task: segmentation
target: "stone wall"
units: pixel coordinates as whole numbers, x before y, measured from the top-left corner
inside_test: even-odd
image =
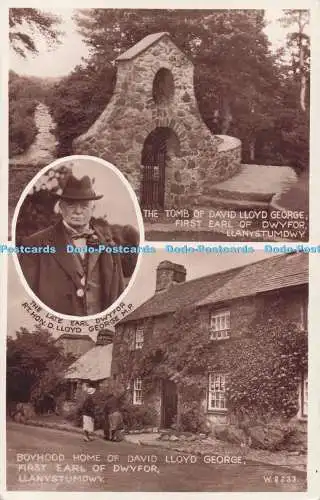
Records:
[[[237,140],[230,145],[225,137],[214,136],[204,123],[200,114],[194,92],[194,67],[190,60],[174,45],[169,36],[165,36],[152,46],[131,60],[118,61],[117,80],[114,93],[107,107],[89,130],[73,142],[74,153],[95,155],[109,161],[118,167],[127,178],[140,199],[142,178],[141,155],[145,142],[151,132],[160,128],[170,129],[178,140],[179,150],[169,151],[166,168],[165,207],[183,206],[191,202],[194,197],[202,194],[207,184],[224,180],[237,172],[240,167],[241,143]],[[172,73],[174,91],[164,102],[155,102],[153,85],[159,70],[164,68]]]
[[[225,304],[215,305],[212,309],[207,307],[203,308],[201,312],[201,319],[202,325],[209,325],[209,318],[212,310],[218,310],[222,308],[230,310],[230,324],[231,329],[230,340],[248,336],[248,332],[254,332],[255,325],[261,320],[261,314],[266,322],[275,314],[280,319],[289,321],[301,326],[301,307],[305,307],[307,303],[307,286],[302,286],[297,288],[289,288],[262,294],[252,297],[246,297],[233,300],[229,305]],[[212,429],[217,425],[229,423],[233,423],[227,413],[211,412],[207,412],[207,418]],[[202,403],[202,408],[207,411],[207,402],[205,399]],[[216,347],[219,348],[219,343]]]
[[[305,307],[307,303],[307,286],[283,289],[253,296],[236,299],[232,300],[229,304],[214,305],[210,307],[206,306],[200,309],[199,314],[200,322],[199,335],[201,331],[208,341],[209,337],[209,321],[211,310],[216,310],[222,307],[230,310],[231,320],[231,335],[230,342],[234,339],[245,337],[254,333],[255,326],[262,317],[267,321],[276,313],[281,319],[301,324],[301,306]],[[172,315],[162,315],[153,319],[145,330],[145,342],[150,334],[155,337],[160,336],[163,331],[172,328],[173,319]],[[117,366],[117,356],[121,356],[121,344],[123,341],[128,342],[132,331],[132,326],[130,322],[116,327],[116,343],[117,347],[114,351],[113,367]],[[201,404],[203,411],[206,415],[208,424],[212,429],[217,425],[231,423],[228,413],[208,412],[207,407],[207,401],[203,400]],[[159,427],[161,416],[161,391],[158,387],[146,397],[144,403],[147,406],[152,406],[157,411],[157,420],[152,424]],[[221,347],[223,343],[217,342],[214,349]],[[123,375],[130,378],[130,373],[124,374]],[[145,321],[146,320],[141,320],[141,324]]]

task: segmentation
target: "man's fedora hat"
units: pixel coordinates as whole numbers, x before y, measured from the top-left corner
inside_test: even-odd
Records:
[[[102,199],[103,195],[97,195],[93,190],[91,181],[89,176],[85,176],[80,179],[78,179],[71,174],[68,178],[66,182],[65,186],[62,192],[59,196],[59,198],[67,200],[77,200],[81,201],[94,200]]]

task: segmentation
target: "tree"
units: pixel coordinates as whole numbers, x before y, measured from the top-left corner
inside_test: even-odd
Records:
[[[52,107],[55,113],[62,140],[69,130],[82,133],[82,124],[90,125],[102,109],[101,104],[106,105],[112,91],[112,86],[104,87],[108,79],[96,79],[96,75],[104,68],[110,67],[109,78],[114,79],[111,63],[118,55],[152,32],[169,32],[177,46],[191,58],[195,65],[195,89],[201,113],[209,128],[215,133],[233,133],[241,138],[244,143],[244,150],[254,161],[256,137],[260,131],[273,126],[269,103],[275,92],[277,76],[274,72],[274,60],[269,51],[268,41],[263,31],[265,23],[263,10],[218,10],[212,11],[190,10],[157,10],[156,14],[150,9],[131,10],[121,9],[80,9],[75,16],[79,31],[90,48],[90,64],[82,70],[75,71],[73,77],[66,79],[55,99],[57,105]],[[96,92],[84,107],[80,104],[89,93],[91,85]],[[69,107],[69,98],[65,96],[65,88],[75,98]],[[87,116],[88,120],[79,120],[79,110]],[[91,112],[93,99],[100,107]],[[79,98],[78,111],[71,108]],[[64,109],[68,109],[68,117],[58,116],[64,114]],[[88,77],[84,84],[83,73],[87,73]]]
[[[300,107],[303,112],[305,112],[307,108],[306,104],[310,67],[310,38],[305,31],[309,24],[310,18],[310,14],[309,10],[301,10],[292,9],[288,10],[284,10],[284,16],[279,20],[283,26],[292,30],[287,36],[287,47],[289,50],[291,58],[291,66],[290,68],[294,75],[299,79],[300,87],[299,97]]]
[[[196,93],[204,119],[211,129],[218,119],[218,132],[227,134],[237,111],[234,108],[235,99],[240,100],[239,90],[242,90],[241,99],[247,101],[248,87],[256,87],[258,92],[250,93],[248,108],[255,107],[255,114],[259,113],[259,101],[255,102],[256,93],[261,93],[261,84],[264,91],[271,90],[274,78],[272,76],[273,61],[269,51],[269,44],[263,30],[265,24],[263,10],[218,10],[214,11],[188,10],[157,10],[156,16],[152,10],[87,9],[79,10],[75,18],[85,42],[90,46],[92,57],[98,66],[102,61],[112,61],[121,52],[127,49],[149,34],[155,32],[169,32],[177,45],[194,61],[196,68],[195,81]]]
[[[87,130],[94,122],[98,117],[110,98],[114,87],[115,77],[115,70],[106,60],[105,64],[98,66],[90,62],[83,66],[77,66],[71,74],[63,78],[54,86],[53,90],[46,100],[46,102],[51,109],[52,117],[56,124],[56,128],[55,132],[58,138],[58,156],[65,156],[72,153],[72,141]]]
[[[28,8],[11,8],[9,11],[9,40],[12,47],[15,52],[22,57],[26,57],[28,53],[34,54],[38,52],[36,41],[36,37],[39,35],[44,37],[50,47],[60,42],[59,38],[63,33],[55,28],[61,21],[59,17],[50,13],[44,12],[38,9]]]
[[[71,364],[74,359],[70,354],[65,354],[62,347],[57,345],[55,340],[49,332],[43,329],[37,327],[32,333],[22,327],[16,334],[16,338],[7,337],[7,402],[24,402],[39,401],[46,391],[56,393],[64,381],[64,370]]]
[[[74,17],[79,31],[90,50],[90,57],[56,86],[51,105],[52,112],[56,123],[60,149],[59,154],[72,154],[72,140],[86,131],[103,111],[112,95],[115,78],[115,69],[112,63],[116,57],[150,33],[169,32],[174,42],[195,64],[195,91],[200,111],[206,124],[214,134],[229,134],[240,138],[242,142],[243,162],[291,165],[300,169],[307,169],[308,146],[305,139],[308,135],[307,116],[303,125],[298,126],[295,138],[291,127],[297,120],[297,103],[291,100],[292,90],[298,83],[290,76],[284,63],[279,66],[276,55],[271,54],[270,44],[264,31],[265,23],[264,10],[182,10],[118,9],[79,9]],[[288,112],[294,121],[287,120]]]

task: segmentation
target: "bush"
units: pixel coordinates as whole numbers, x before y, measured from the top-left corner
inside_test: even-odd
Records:
[[[74,405],[73,407],[69,408],[63,412],[66,419],[71,422],[75,425],[79,427],[81,427],[82,423],[82,419],[81,406],[79,405]]]
[[[115,71],[113,66],[104,62],[103,66],[98,68],[94,65],[79,66],[74,69],[72,73],[63,78],[54,86],[53,90],[46,100],[47,105],[49,106],[56,126],[55,132],[59,143],[58,148],[58,156],[64,156],[72,154],[72,144],[73,140],[89,129],[105,108],[112,94],[115,82]]]
[[[35,123],[34,116],[35,109],[39,102],[43,101],[44,96],[46,92],[45,88],[46,86],[45,81],[39,78],[21,76],[10,70],[9,77],[9,156],[12,157],[19,154],[24,153],[33,142],[37,134],[38,130]]]
[[[180,417],[180,426],[181,424],[180,430],[194,433],[197,432],[207,432],[207,428],[205,418],[199,406],[199,402],[193,401],[187,405],[186,403],[183,405]]]
[[[16,103],[10,103],[9,116],[9,156],[12,157],[26,151],[33,142],[37,134],[38,130],[35,124],[34,117],[34,112],[38,101],[32,100],[22,99]]]
[[[132,430],[137,430],[146,427],[155,426],[157,419],[157,413],[155,409],[151,407],[141,406],[137,406],[130,404],[125,404],[121,409],[123,416],[125,427]]]

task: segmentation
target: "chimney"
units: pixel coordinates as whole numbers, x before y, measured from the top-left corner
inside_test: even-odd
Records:
[[[157,266],[156,281],[156,292],[167,290],[171,285],[179,283],[185,282],[186,278],[186,270],[184,266],[168,261],[163,261]]]
[[[97,336],[96,345],[107,345],[113,343],[114,332],[110,330],[106,329],[101,329],[98,334]]]

